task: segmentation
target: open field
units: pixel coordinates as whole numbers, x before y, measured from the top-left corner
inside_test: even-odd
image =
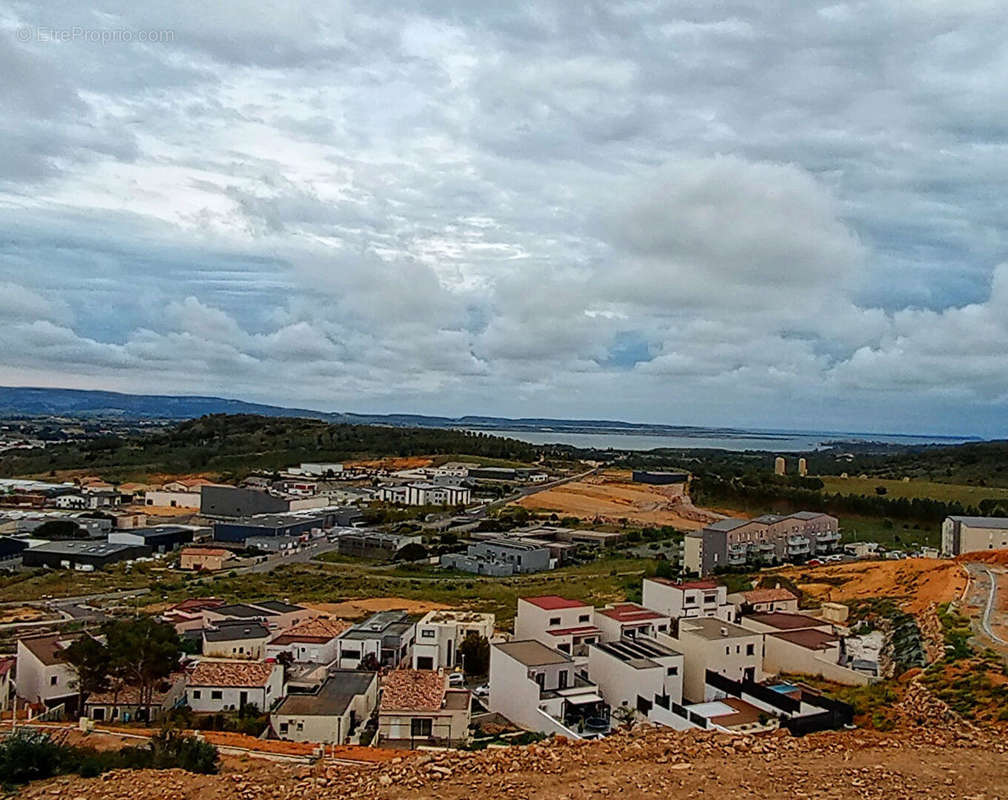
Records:
[[[556,513],[561,516],[573,516],[588,520],[600,519],[608,523],[615,523],[625,519],[634,524],[678,527],[683,530],[695,530],[720,517],[692,506],[688,498],[678,494],[678,486],[656,486],[631,482],[629,471],[607,470],[576,481],[572,481],[523,498],[515,504],[536,512]]]
[[[888,598],[897,602],[906,613],[921,614],[933,604],[953,601],[960,597],[967,584],[966,575],[961,565],[955,561],[917,558],[892,561],[860,561],[820,567],[787,567],[769,571],[769,575],[777,574],[791,581],[810,598],[818,602],[829,601],[845,603],[872,598]]]
[[[922,480],[903,481],[890,479],[825,476],[817,476],[825,485],[824,490],[831,493],[856,494],[872,496],[876,494],[876,487],[885,487],[887,497],[896,498],[924,498],[950,502],[959,502],[966,506],[975,506],[984,499],[1008,498],[1008,489],[959,484],[944,483]]]

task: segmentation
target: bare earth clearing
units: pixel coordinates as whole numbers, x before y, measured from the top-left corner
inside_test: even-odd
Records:
[[[696,530],[722,516],[693,506],[688,497],[681,494],[679,486],[656,486],[632,482],[629,471],[608,470],[583,479],[563,484],[522,498],[516,504],[531,510],[590,520],[599,518],[608,523],[618,523],[624,519],[635,524],[674,526],[686,530]]]

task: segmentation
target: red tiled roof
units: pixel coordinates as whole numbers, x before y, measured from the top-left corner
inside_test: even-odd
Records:
[[[325,643],[335,638],[351,627],[350,623],[340,619],[328,618],[317,618],[303,621],[281,632],[270,644],[284,645],[296,642],[302,642]]]
[[[789,601],[797,600],[797,596],[785,588],[778,587],[769,589],[756,589],[743,592],[743,596],[746,603],[753,604]]]
[[[402,669],[390,672],[385,678],[382,685],[381,711],[434,711],[442,708],[447,690],[447,678],[441,671]]]
[[[572,600],[555,595],[536,596],[521,599],[538,607],[545,610],[557,610],[569,608],[577,608],[586,606],[588,604],[578,601]]]
[[[212,598],[189,598],[173,606],[170,610],[177,611],[187,611],[191,612],[222,607],[228,603],[224,599]]]
[[[189,685],[204,686],[243,687],[257,687],[266,685],[277,664],[270,662],[215,662],[203,661],[198,664],[192,674]]]
[[[117,691],[113,689],[106,691],[93,693],[88,696],[86,704],[93,705],[110,705],[114,704],[124,706],[137,705],[141,704],[140,687],[130,684],[123,684]],[[153,705],[160,706],[179,680],[183,679],[184,673],[177,671],[155,688],[151,701]]]
[[[618,604],[610,608],[596,609],[596,613],[603,615],[618,622],[639,622],[663,619],[663,615],[634,603],[625,603],[623,604]]]
[[[599,629],[593,626],[583,626],[579,627],[575,627],[562,629],[548,630],[547,633],[554,636],[574,635],[583,634],[598,634],[602,633]]]

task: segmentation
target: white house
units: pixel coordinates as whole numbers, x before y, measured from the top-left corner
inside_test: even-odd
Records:
[[[787,589],[779,586],[775,588],[764,588],[734,593],[726,598],[734,605],[738,614],[748,613],[798,612],[799,601],[797,596]]]
[[[281,632],[273,637],[265,646],[266,658],[275,658],[284,652],[289,652],[293,657],[295,662],[321,664],[329,664],[337,658],[338,648],[338,636],[351,627],[349,623],[338,619],[320,618],[304,621]]]
[[[53,634],[20,638],[17,644],[16,683],[18,697],[27,702],[40,703],[50,707],[63,703],[74,706],[78,697],[77,675],[75,669],[60,658],[59,654],[76,638]]]
[[[642,601],[644,606],[668,616],[674,620],[684,617],[713,617],[730,622],[735,620],[735,607],[727,601],[727,588],[711,580],[702,580],[678,582],[660,578],[645,578],[643,582]]]
[[[493,614],[464,611],[442,610],[429,612],[417,624],[412,656],[412,668],[422,670],[451,669],[457,666],[463,666],[457,648],[471,632],[490,641],[493,635],[495,618]]]
[[[609,642],[641,636],[653,637],[659,633],[668,633],[671,629],[671,618],[636,603],[621,603],[594,610],[594,623],[601,632],[601,640]]]
[[[589,647],[588,672],[590,680],[598,685],[601,695],[613,709],[621,707],[632,709],[647,717],[656,703],[668,709],[670,703],[681,704],[684,673],[684,655],[649,637],[641,636],[633,639],[597,643]]]
[[[388,673],[382,682],[382,693],[378,715],[378,735],[381,742],[407,744],[411,747],[432,744],[450,745],[460,743],[467,738],[471,715],[470,692],[464,689],[453,689],[448,686],[447,677],[443,671],[398,669]]]
[[[526,729],[575,739],[582,738],[578,729],[595,720],[601,721],[600,730],[608,730],[608,709],[595,684],[576,674],[577,667],[570,656],[535,640],[516,640],[492,644],[490,657],[489,710]]]
[[[708,670],[737,681],[745,680],[758,682],[763,679],[763,639],[762,634],[714,617],[694,618],[683,618],[679,620],[677,637],[658,635],[657,640],[683,654],[685,674],[683,685],[683,697],[690,702],[702,702],[717,698],[717,693],[706,684],[706,674]]]
[[[415,625],[403,611],[387,611],[377,613],[344,631],[337,639],[336,667],[343,669],[357,669],[370,655],[374,657],[379,665],[395,668],[407,658],[415,635]]]
[[[587,646],[600,640],[602,633],[594,623],[594,609],[591,605],[554,595],[519,598],[514,628],[516,640],[532,639],[568,655],[587,656]]]
[[[264,657],[266,643],[270,636],[269,627],[257,620],[249,621],[223,621],[202,630],[202,654],[209,657],[224,658],[258,661]]]
[[[273,662],[214,661],[204,660],[195,667],[186,689],[186,701],[194,712],[218,712],[228,710],[237,710],[247,705],[256,705],[261,711],[269,712],[285,695],[283,666]]]
[[[336,671],[328,674],[325,680],[311,693],[288,695],[270,716],[271,727],[280,739],[301,742],[315,742],[340,745],[345,744],[352,733],[369,718],[377,705],[378,685],[377,673],[358,671]]]

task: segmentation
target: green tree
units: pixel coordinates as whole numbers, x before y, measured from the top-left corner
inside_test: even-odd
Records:
[[[59,657],[75,668],[79,699],[78,710],[82,711],[87,695],[108,689],[110,674],[110,656],[108,646],[86,633],[74,641],[59,653]]]
[[[426,549],[423,545],[416,543],[410,543],[401,548],[394,556],[394,561],[418,561],[427,558],[428,554]]]
[[[474,631],[470,631],[458,647],[458,651],[462,658],[465,673],[469,675],[485,675],[489,673],[490,645],[486,637],[481,636]]]
[[[181,643],[173,626],[148,616],[141,616],[136,618],[113,620],[101,626],[106,639],[110,657],[110,669],[114,675],[139,688],[140,706],[149,714],[154,688],[179,667],[179,660],[182,653]]]

